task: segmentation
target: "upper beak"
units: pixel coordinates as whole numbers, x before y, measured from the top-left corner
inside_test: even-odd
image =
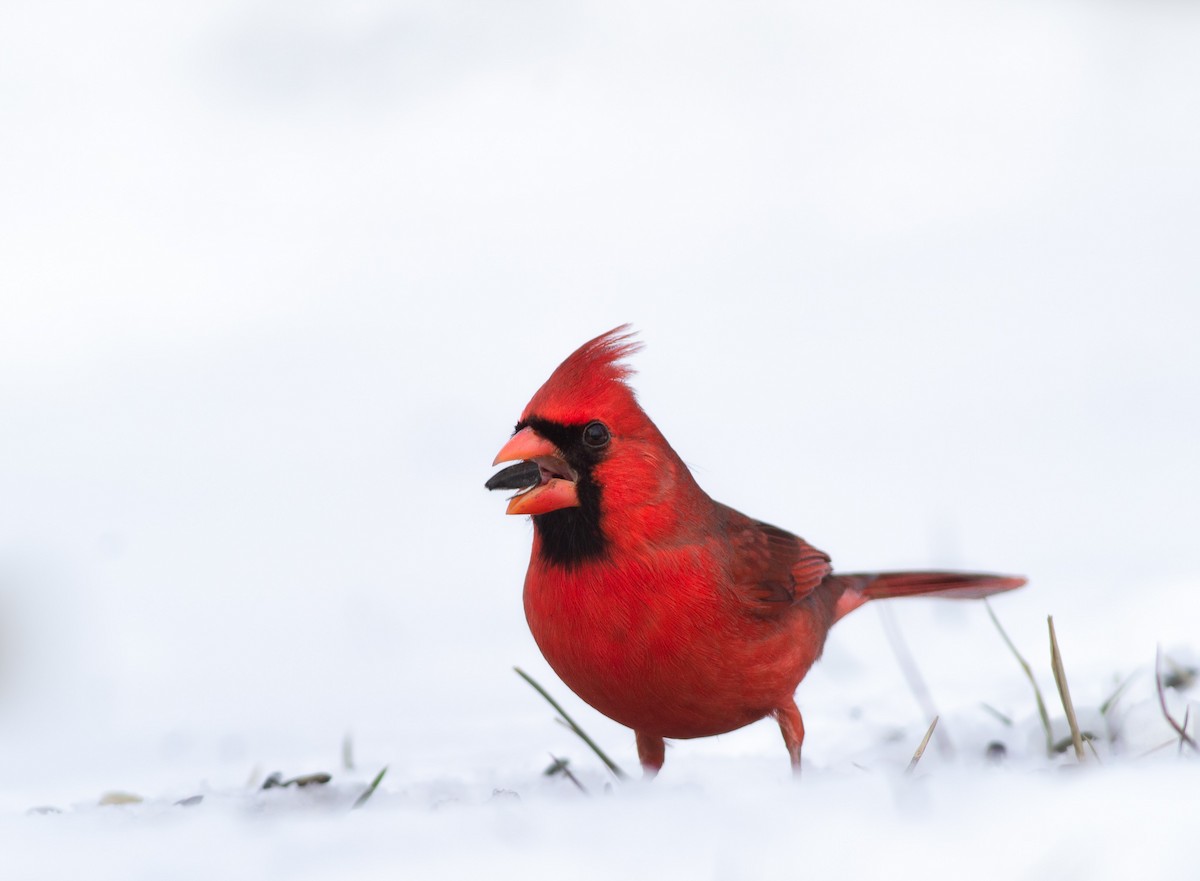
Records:
[[[502,448],[496,456],[492,464],[494,466],[504,462],[520,460],[532,460],[539,456],[555,456],[559,453],[555,446],[536,432],[530,427],[526,427],[515,433]]]
[[[540,514],[564,508],[579,506],[574,472],[565,462],[560,451],[552,443],[527,426],[516,433],[502,448],[493,461],[493,465],[511,461],[524,460],[536,462],[539,467],[539,483],[519,493],[510,499],[506,510],[506,514]]]

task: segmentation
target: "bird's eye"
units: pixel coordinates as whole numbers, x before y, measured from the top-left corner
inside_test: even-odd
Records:
[[[610,435],[609,431],[605,425],[598,421],[593,421],[586,426],[583,431],[583,439],[586,445],[595,448],[599,448],[604,446],[610,441]]]

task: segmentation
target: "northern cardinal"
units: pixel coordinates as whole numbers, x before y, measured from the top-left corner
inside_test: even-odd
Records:
[[[798,772],[805,727],[792,695],[821,652],[831,625],[842,617],[872,599],[930,594],[976,598],[1022,586],[1024,577],[936,571],[834,574],[827,555],[798,537],[710,499],[638,403],[626,380],[631,370],[621,361],[639,348],[625,324],[584,344],[560,365],[525,407],[513,435],[492,463],[520,462],[494,475],[488,488],[523,489],[508,501],[507,514],[533,516],[532,554],[524,584],[524,608],[533,636],[551,667],[580,698],[608,717],[634,730],[639,759],[647,775],[653,776],[664,763],[664,738],[693,738],[726,733],[771,715],[778,721],[793,768]]]

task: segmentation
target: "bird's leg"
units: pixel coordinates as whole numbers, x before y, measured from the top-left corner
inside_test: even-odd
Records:
[[[644,777],[653,778],[659,771],[664,763],[665,757],[665,744],[663,738],[639,731],[635,731],[636,743],[639,759],[643,769]]]
[[[801,715],[793,700],[789,700],[786,704],[775,709],[772,714],[778,721],[784,741],[788,751],[793,771],[798,777],[801,767],[801,749],[805,732]]]

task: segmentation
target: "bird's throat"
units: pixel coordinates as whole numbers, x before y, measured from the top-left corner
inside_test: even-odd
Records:
[[[596,560],[606,555],[609,546],[601,524],[598,487],[590,480],[584,479],[577,484],[579,507],[565,508],[532,517],[538,539],[536,552],[547,562],[567,568],[574,568],[584,563]]]

